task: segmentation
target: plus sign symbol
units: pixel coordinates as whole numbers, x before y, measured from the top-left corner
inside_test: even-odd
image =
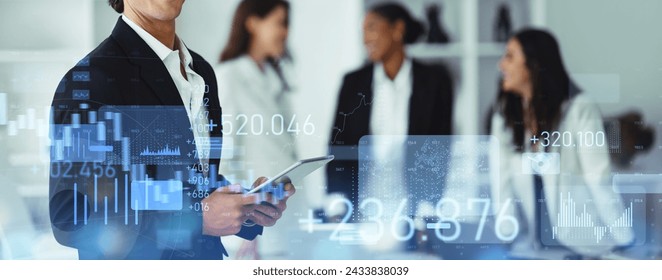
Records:
[[[313,231],[313,225],[322,223],[322,220],[318,218],[319,219],[315,219],[314,215],[314,211],[311,209],[309,209],[308,216],[308,218],[306,219],[299,219],[299,223],[302,224],[307,224],[307,229],[308,233],[312,233]]]
[[[215,124],[213,119],[211,119],[208,125],[207,124],[209,131],[213,131],[214,128],[218,126],[218,124]]]
[[[539,141],[541,140],[534,135],[530,140],[533,145],[534,145]]]

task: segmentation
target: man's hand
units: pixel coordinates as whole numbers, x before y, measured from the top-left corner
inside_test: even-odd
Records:
[[[213,192],[201,202],[209,206],[207,211],[203,211],[203,234],[207,235],[218,236],[234,235],[240,231],[243,223],[249,218],[249,213],[253,212],[257,198],[256,194],[244,195],[239,185],[231,185],[229,186],[220,188]]]
[[[283,213],[287,207],[287,201],[296,191],[295,187],[291,183],[287,183],[284,187],[286,193],[285,197],[276,204],[268,203],[272,201],[272,194],[267,195],[266,201],[263,201],[259,204],[254,205],[248,215],[248,219],[249,219],[259,225],[269,227],[274,225],[281,218]],[[259,177],[252,186],[254,187],[258,186],[268,179],[264,177]]]

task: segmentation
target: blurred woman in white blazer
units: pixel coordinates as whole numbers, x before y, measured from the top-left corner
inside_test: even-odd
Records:
[[[549,244],[583,257],[596,257],[608,252],[616,247],[630,244],[634,238],[631,228],[612,226],[624,212],[624,206],[619,194],[612,191],[610,161],[602,117],[598,107],[572,83],[563,63],[557,41],[550,33],[540,30],[529,29],[518,32],[508,42],[506,52],[498,65],[503,76],[498,98],[491,120],[491,134],[499,140],[500,154],[492,161],[499,166],[492,181],[492,194],[497,213],[518,218],[519,223],[505,222],[497,223],[501,235],[510,237],[519,232],[514,240],[512,250],[523,250],[540,251]],[[567,221],[571,216],[580,222]],[[565,211],[574,207],[577,213]],[[581,216],[585,210],[590,216]]]
[[[222,173],[231,181],[240,181],[248,180],[256,174],[266,174],[274,176],[297,160],[294,130],[288,127],[294,116],[292,105],[292,86],[288,80],[288,64],[285,57],[289,18],[289,3],[282,0],[242,0],[235,13],[228,42],[220,57],[221,64],[216,68],[220,101],[223,109],[224,155],[221,166]],[[265,229],[265,233],[254,241],[235,241],[243,243],[234,258],[257,259],[262,257],[273,258],[287,258],[288,247],[287,231],[298,228],[293,214],[282,218],[288,220],[272,228]],[[299,201],[288,206],[296,209]]]

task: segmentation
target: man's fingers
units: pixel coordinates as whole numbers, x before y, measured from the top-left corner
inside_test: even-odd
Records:
[[[286,197],[289,197],[293,195],[296,191],[296,189],[293,184],[289,183],[284,186],[284,190],[286,191]]]
[[[270,227],[276,224],[276,220],[264,215],[259,213],[254,213],[250,218],[253,222],[261,226]]]
[[[265,226],[273,226],[281,215],[279,211],[275,208],[270,206],[262,205],[257,205],[253,211],[249,215],[249,219],[260,225]]]
[[[269,180],[265,177],[260,177],[254,182],[253,187],[254,188],[260,185],[266,181]]]
[[[225,193],[234,194],[239,194],[243,192],[243,187],[242,189],[241,185],[235,184],[231,185],[229,185],[227,186],[221,187],[215,190],[215,192]]]
[[[244,205],[259,204],[260,202],[260,198],[259,194],[255,193],[251,194],[247,194],[242,196],[241,199],[241,204]]]
[[[256,212],[264,215],[274,219],[278,219],[282,216],[282,212],[279,208],[274,206],[270,204],[263,203],[263,204],[256,205],[254,208],[254,212]]]

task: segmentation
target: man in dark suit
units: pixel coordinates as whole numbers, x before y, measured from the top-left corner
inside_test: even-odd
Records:
[[[78,249],[80,259],[221,259],[227,254],[218,236],[235,235],[251,240],[262,233],[262,226],[273,226],[286,207],[287,197],[276,204],[256,203],[257,197],[243,195],[239,186],[224,187],[227,183],[216,173],[220,158],[220,147],[211,148],[214,139],[221,139],[221,111],[213,68],[200,56],[189,50],[175,34],[175,21],[181,10],[184,0],[109,0],[110,5],[122,15],[110,36],[66,74],[59,84],[53,100],[51,133],[52,141],[49,207],[53,231],[58,243]],[[93,137],[91,129],[80,145],[80,133],[73,135],[84,126],[97,128]],[[71,152],[76,143],[71,137],[78,137],[78,155]],[[290,183],[286,187],[290,196],[295,188]],[[135,152],[139,145],[147,145],[146,150]],[[166,145],[150,149],[154,143]]]

